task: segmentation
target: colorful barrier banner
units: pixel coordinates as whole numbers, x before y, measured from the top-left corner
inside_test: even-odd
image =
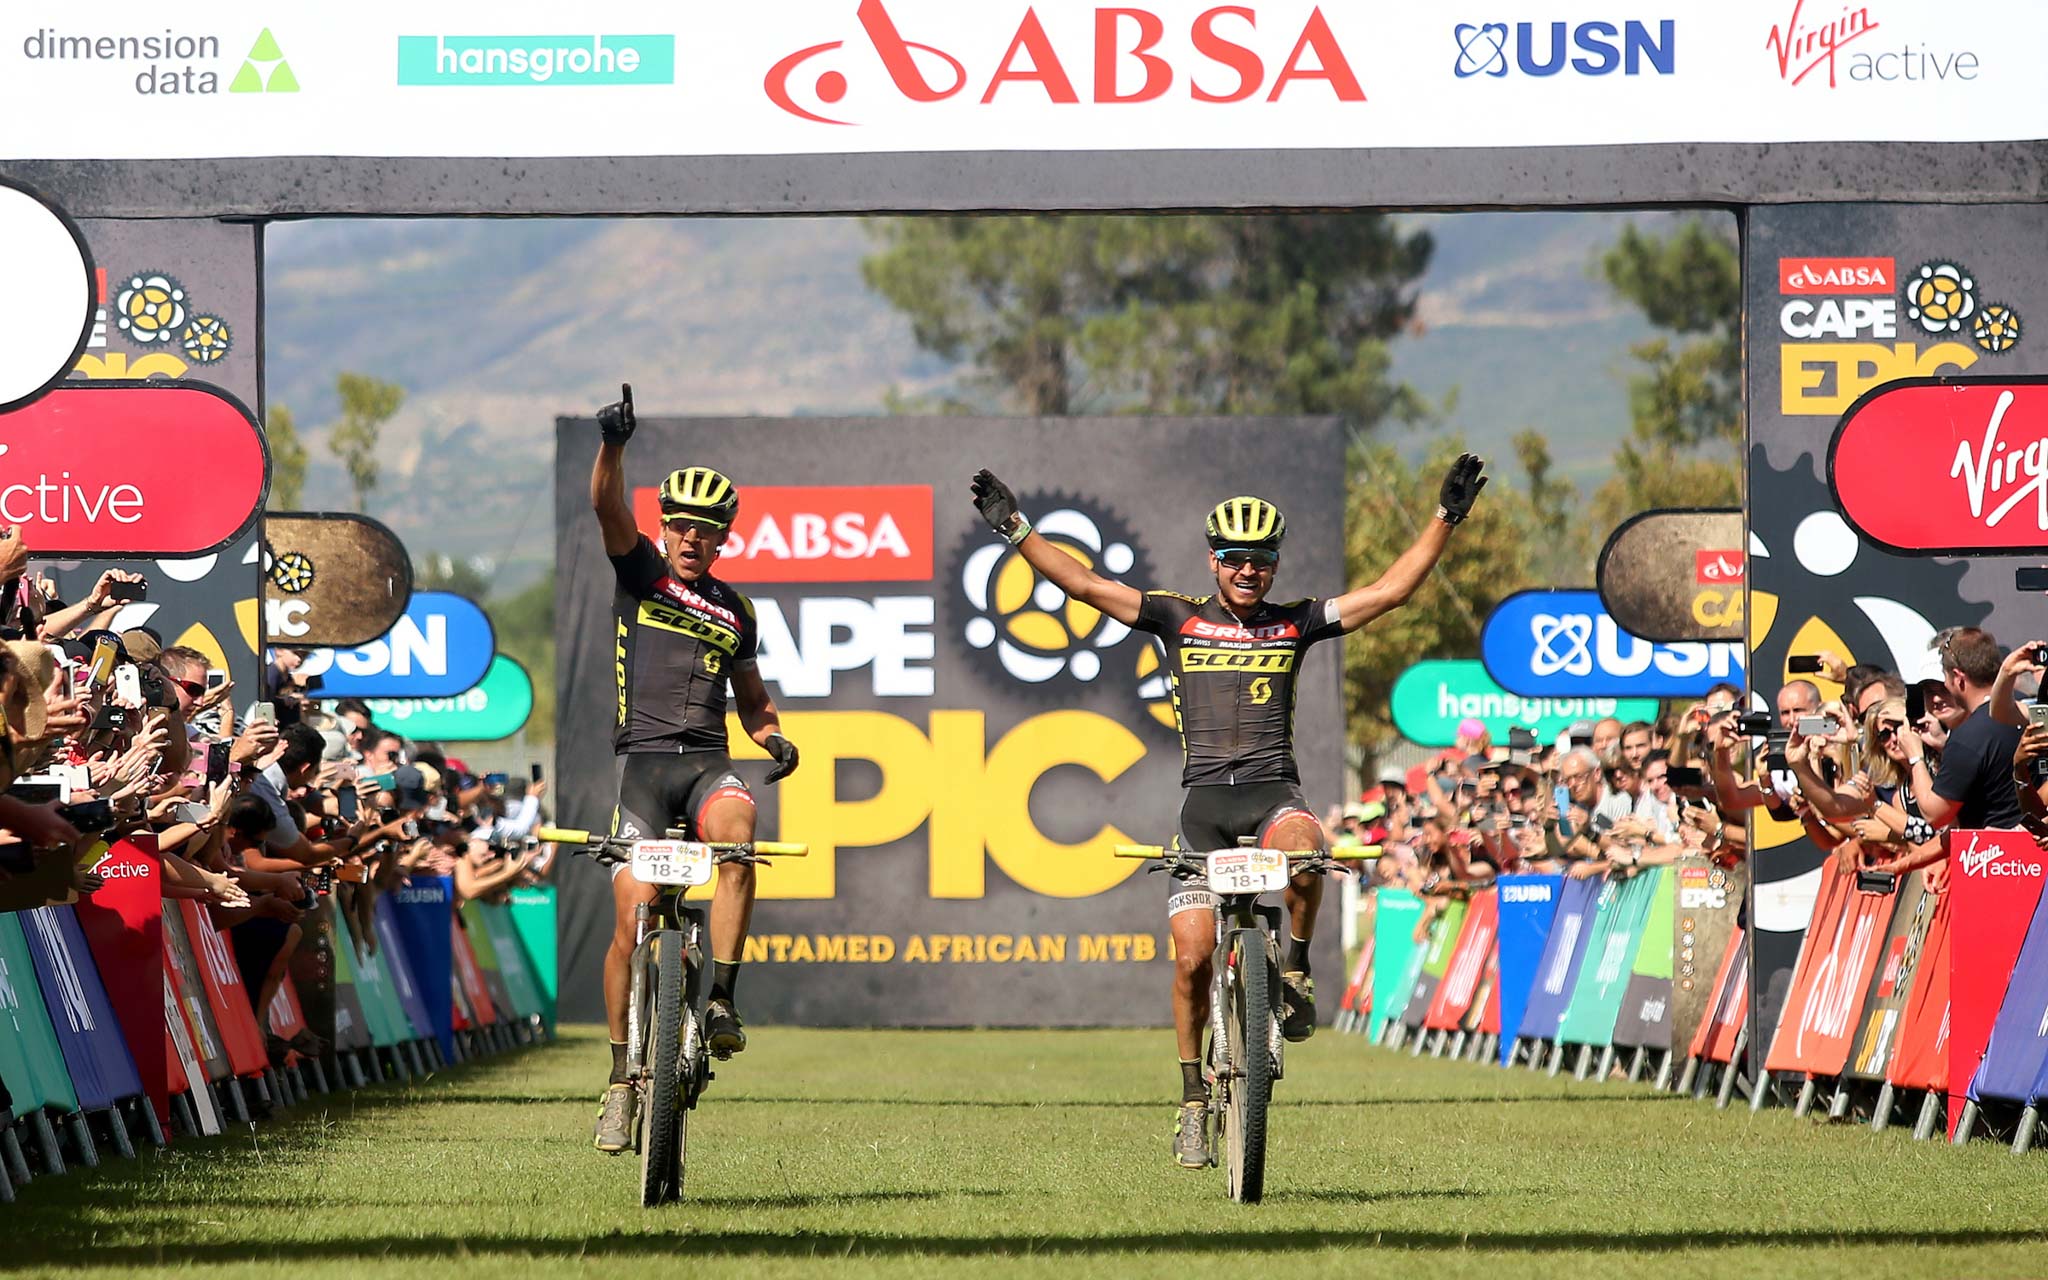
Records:
[[[1536,977],[1526,1001],[1517,1036],[1549,1041],[1557,1038],[1584,956],[1597,899],[1606,885],[1598,878],[1565,879],[1552,926],[1538,962]]]
[[[1498,1056],[1503,1067],[1509,1063],[1515,1037],[1504,1029],[1522,1027],[1525,1011],[1566,882],[1561,875],[1511,875],[1498,880],[1498,935],[1496,996],[1498,1027],[1503,1032]]]
[[[354,992],[364,1014],[371,1046],[377,1048],[394,1047],[410,1037],[403,1015],[399,1009],[380,954],[357,944],[344,912],[337,910],[335,916],[337,948],[347,954],[354,982]]]
[[[252,996],[243,982],[240,969],[229,944],[198,902],[188,899],[178,903],[188,939],[192,942],[204,989],[233,1074],[242,1077],[261,1075],[268,1066],[265,1040],[255,1020]]]
[[[556,889],[551,885],[517,887],[511,891],[509,906],[510,918],[541,994],[544,1023],[552,1036],[556,1023],[558,981],[558,914]]]
[[[1995,1099],[2030,1101],[2035,1095],[2036,1083],[2048,1067],[2048,893],[2039,899],[1989,1035],[1981,1064],[1969,1086],[1969,1096],[1974,1100]]]
[[[1927,930],[1917,977],[1909,992],[1895,1052],[1885,1079],[1900,1089],[1946,1091],[1949,1076],[1951,911],[1951,891],[1929,894],[1937,902]]]
[[[100,1111],[145,1093],[133,1056],[123,1036],[89,948],[70,906],[51,906],[19,914],[49,1015],[82,1110]]]
[[[1925,872],[1916,870],[1900,878],[1891,922],[1866,994],[1854,1047],[1844,1072],[1850,1079],[1884,1081],[1900,1043],[1900,1033],[1910,996],[1918,978],[1926,972],[1923,962],[1929,930],[1940,904],[1939,896],[1927,892]]]
[[[473,946],[457,915],[451,915],[448,924],[457,983],[462,999],[462,1006],[470,1026],[488,1026],[498,1022],[498,1015]]]
[[[456,1056],[453,1038],[453,961],[447,924],[452,914],[452,879],[445,877],[414,875],[389,895],[393,920],[403,943],[444,1061],[453,1062]]]
[[[1857,889],[1856,873],[1832,858],[1822,869],[1823,882],[1820,896],[1765,1064],[1767,1070],[1796,1072],[1823,1077],[1839,1076],[1847,1060],[1862,1001],[1879,960],[1882,943],[1897,901],[1895,893],[1868,893]]]
[[[513,1007],[522,1018],[541,1017],[544,1002],[540,989],[531,972],[511,919],[508,906],[503,903],[480,903],[480,917],[488,934]]]
[[[322,930],[327,936],[333,959],[333,1043],[337,1049],[349,1052],[360,1052],[374,1047],[371,1015],[367,1007],[369,1000],[360,990],[355,953],[339,910],[330,902],[322,911]]]
[[[1461,1026],[1484,995],[1481,985],[1493,952],[1497,929],[1497,891],[1483,890],[1473,894],[1450,959],[1425,1018],[1424,1026],[1431,1029],[1455,1029]]]
[[[1975,1077],[2013,969],[2042,893],[2044,864],[2048,857],[2024,831],[1956,830],[1950,833],[1951,948],[1950,952],[1949,1131],[1953,1138],[1968,1086]]]
[[[1671,1019],[1673,990],[1674,926],[1677,875],[1675,867],[1660,867],[1644,916],[1642,930],[1611,1041],[1617,1046],[1669,1050],[1672,1045]]]
[[[80,1109],[66,1065],[63,1050],[38,984],[35,965],[25,937],[19,913],[0,913],[0,1077],[11,1098],[11,1109],[18,1118],[48,1106],[68,1113]]]
[[[1469,903],[1459,899],[1445,900],[1441,913],[1431,923],[1423,950],[1421,967],[1407,1006],[1402,1015],[1403,1024],[1416,1029],[1424,1026],[1427,1013],[1449,967],[1452,954],[1469,908]]]
[[[78,903],[73,910],[99,973],[117,978],[105,987],[108,1000],[138,1073],[141,1085],[158,1111],[160,1125],[168,1128],[170,1087],[162,996],[155,983],[130,977],[160,972],[163,966],[163,905],[159,859],[154,834],[116,842],[91,867],[105,881],[101,889]]]
[[[1374,891],[1377,904],[1374,926],[1375,967],[1372,980],[1368,1037],[1377,1042],[1387,1021],[1403,1011],[1418,975],[1422,949],[1413,935],[1423,912],[1422,899],[1404,888],[1382,887]]]
[[[1662,869],[1656,868],[1610,883],[1600,900],[1578,977],[1557,1037],[1561,1042],[1605,1047],[1611,1043],[1649,907]]]
[[[1671,867],[1675,886],[1671,1045],[1690,1046],[1714,1009],[1722,974],[1719,966],[1726,960],[1745,898],[1747,869],[1740,864],[1725,868],[1702,856],[1683,857]]]
[[[1715,995],[1707,1016],[1701,1022],[1689,1052],[1691,1056],[1715,1063],[1732,1063],[1748,1014],[1750,973],[1748,935],[1746,930],[1738,928],[1731,935],[1714,988]]]
[[[294,1039],[300,1032],[309,1030],[295,984],[288,973],[279,985],[276,993],[265,1012],[265,1021],[270,1031],[286,1041]],[[287,1054],[287,1061],[297,1061],[301,1057],[295,1049]]]
[[[167,901],[162,917],[166,967],[172,971],[174,993],[180,1004],[194,1056],[207,1080],[218,1082],[226,1080],[233,1074],[223,1037],[216,1020],[187,929],[187,918],[179,907]]]
[[[189,1011],[191,1006],[184,994],[184,979],[179,965],[167,963],[162,966],[167,1074],[171,1093],[187,1095],[191,1102],[202,1134],[219,1134],[222,1130],[221,1116],[211,1091],[207,1086],[207,1067],[199,1053],[194,1023]],[[160,1109],[160,1122],[167,1134],[171,1131],[168,1106]]]
[[[511,992],[498,958],[495,940],[484,922],[482,902],[472,899],[465,902],[457,921],[462,927],[494,1010],[500,1020],[509,1020],[520,1015],[511,997]]]
[[[374,925],[381,955],[385,961],[395,994],[409,1029],[408,1040],[421,1040],[435,1038],[435,1026],[410,956],[400,932],[390,893],[379,893],[374,906]]]

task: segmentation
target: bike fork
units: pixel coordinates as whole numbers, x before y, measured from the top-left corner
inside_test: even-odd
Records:
[[[629,1077],[638,1078],[644,1073],[646,1029],[642,1024],[642,1010],[645,1002],[648,966],[646,949],[650,912],[649,904],[641,903],[636,906],[635,946],[631,954],[628,1018],[627,1061]]]

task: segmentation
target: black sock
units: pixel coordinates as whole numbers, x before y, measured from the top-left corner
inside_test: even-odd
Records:
[[[1294,936],[1290,933],[1286,954],[1286,959],[1283,968],[1285,972],[1307,975],[1310,970],[1309,951],[1310,941]]]
[[[733,962],[714,960],[710,995],[710,999],[723,1001],[729,1004],[733,1002],[740,962]]]
[[[621,1084],[627,1082],[627,1043],[614,1041],[610,1043],[612,1058],[612,1066],[609,1084]]]
[[[1203,1077],[1201,1063],[1197,1060],[1181,1060],[1179,1064],[1183,1081],[1183,1102],[1207,1101],[1208,1089]]]

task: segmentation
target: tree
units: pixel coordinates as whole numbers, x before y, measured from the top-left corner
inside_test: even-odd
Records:
[[[395,414],[404,401],[405,391],[401,386],[358,373],[342,372],[337,377],[336,387],[341,403],[341,415],[328,434],[328,450],[346,465],[354,491],[357,511],[366,511],[369,494],[377,487],[381,469],[378,448],[382,426]]]
[[[1554,463],[1547,436],[1533,429],[1524,429],[1511,442],[1526,479],[1526,499],[1523,521],[1531,548],[1531,574],[1536,580],[1557,585],[1581,585],[1593,582],[1594,564],[1590,531],[1578,511],[1579,492],[1575,483],[1552,475]]]
[[[534,709],[523,734],[530,742],[553,742],[555,733],[555,698],[554,575],[551,568],[544,577],[512,596],[493,601],[489,607],[499,651],[519,661],[529,673],[534,683]]]
[[[479,602],[483,601],[489,592],[491,584],[483,568],[472,560],[460,560],[442,553],[427,552],[416,561],[414,569],[414,591],[436,591],[451,592]]]
[[[272,511],[295,511],[301,508],[309,455],[295,428],[294,416],[286,405],[272,404],[265,427],[271,458],[271,484],[267,506]]]
[[[1668,237],[1645,235],[1630,226],[1602,261],[1602,273],[1615,292],[1638,307],[1654,326],[1668,333],[1631,348],[1645,371],[1630,379],[1631,435],[1615,453],[1615,476],[1595,496],[1592,512],[1599,529],[1609,529],[1636,512],[1661,506],[1737,506],[1742,494],[1743,395],[1739,325],[1742,299],[1739,253],[1733,238],[1694,216]]]
[[[1389,380],[1386,341],[1413,322],[1414,286],[1433,249],[1427,232],[1404,233],[1385,216],[1366,214],[954,217],[891,219],[874,226],[884,250],[863,262],[865,280],[910,319],[914,337],[925,349],[968,365],[965,385],[1016,409],[1042,415],[1100,412],[1247,413],[1339,413],[1366,429],[1388,418],[1416,422],[1427,408],[1413,390]]]

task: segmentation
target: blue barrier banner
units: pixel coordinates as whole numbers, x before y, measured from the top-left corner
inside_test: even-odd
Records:
[[[435,1035],[434,1025],[416,978],[409,954],[398,929],[390,894],[379,894],[374,907],[374,926],[380,950],[413,1039],[426,1039]]]
[[[2044,1079],[2048,1079],[2048,892],[2039,899],[1994,1022],[1984,1056],[1969,1087],[1969,1098],[2030,1101],[2039,1096]]]
[[[451,925],[453,893],[451,878],[414,875],[391,894],[393,919],[412,965],[412,973],[426,1007],[429,1020],[446,1061],[455,1061],[453,1034],[453,966]]]
[[[1599,878],[1566,879],[1552,924],[1544,946],[1516,1035],[1544,1040],[1554,1040],[1559,1031],[1586,948],[1590,923],[1603,882]]]
[[[322,677],[321,695],[324,699],[446,697],[466,692],[482,680],[495,653],[495,635],[488,617],[475,603],[448,592],[415,592],[401,618],[385,636],[353,649],[312,649],[300,672]]]
[[[1502,688],[1525,698],[1637,697],[1642,698],[1697,697],[1721,681],[1741,686],[1745,679],[1743,646],[1728,642],[1659,644],[1622,632],[1593,590],[1543,590],[1518,592],[1501,601],[1484,622],[1480,651],[1486,671]]]
[[[82,1110],[100,1110],[143,1093],[141,1079],[73,909],[67,905],[52,905],[21,913],[23,930],[54,1030]]]
[[[1499,878],[1498,969],[1500,1024],[1503,1028],[1520,1028],[1565,884],[1564,877],[1552,875],[1512,875]],[[1502,1034],[1498,1057],[1505,1066],[1514,1049],[1515,1033]]]

